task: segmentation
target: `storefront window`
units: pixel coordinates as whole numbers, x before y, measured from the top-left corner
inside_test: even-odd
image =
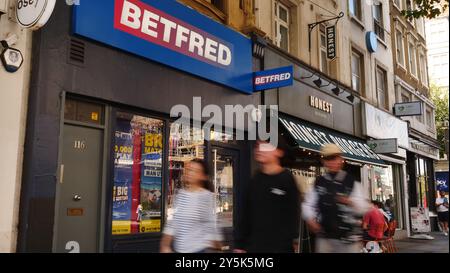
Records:
[[[399,184],[400,183],[398,175],[394,175],[393,168],[399,168],[398,166],[391,166],[385,167],[371,166],[367,166],[370,186],[371,199],[379,201],[383,203],[385,207],[385,209],[390,211],[393,215],[394,219],[400,223],[401,204]]]
[[[188,130],[184,130],[179,124],[173,123],[171,126],[169,142],[169,184],[167,198],[167,219],[170,220],[173,214],[173,204],[175,196],[180,189],[184,188],[183,175],[185,163],[193,160],[194,159],[205,159],[205,152],[204,135],[202,129],[192,128]]]
[[[162,170],[163,146],[163,121],[122,112],[118,112],[116,119],[115,144],[114,147],[114,185],[113,189],[112,234],[115,235],[160,232],[161,228]]]
[[[426,162],[424,159],[420,158],[416,161],[417,163],[417,170],[416,168],[417,174],[417,183],[418,189],[417,193],[419,202],[419,205],[425,208],[429,207],[427,196],[428,196],[427,177],[427,173]]]
[[[214,168],[213,179],[214,190],[216,202],[216,212],[219,226],[224,228],[233,226],[233,209],[234,205],[233,199],[234,171],[234,163],[235,157],[232,155],[221,154],[220,150],[213,149],[213,164]]]

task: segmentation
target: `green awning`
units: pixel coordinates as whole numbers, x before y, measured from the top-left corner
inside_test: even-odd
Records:
[[[322,127],[283,115],[279,114],[279,121],[294,139],[301,148],[314,151],[319,152],[322,146],[328,143],[333,143],[337,145],[342,149],[344,158],[359,162],[381,165],[386,165],[384,161],[376,154],[371,149],[363,140],[350,136]]]

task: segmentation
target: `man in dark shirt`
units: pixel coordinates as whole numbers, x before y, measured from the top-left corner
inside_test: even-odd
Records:
[[[260,165],[260,169],[251,180],[247,191],[242,210],[241,224],[238,229],[235,235],[235,253],[247,252],[254,253],[293,253],[297,242],[299,226],[299,195],[295,180],[290,172],[281,166],[281,160],[286,154],[286,149],[279,145],[276,149],[266,142],[258,141],[254,151],[255,159]]]

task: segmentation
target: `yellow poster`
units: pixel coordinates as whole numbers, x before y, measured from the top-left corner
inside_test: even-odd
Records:
[[[144,220],[140,222],[140,226],[139,229],[141,233],[154,232],[160,232],[161,228],[161,220],[159,219],[154,219],[152,220]]]
[[[131,221],[112,221],[112,234],[115,235],[120,235],[131,234]]]

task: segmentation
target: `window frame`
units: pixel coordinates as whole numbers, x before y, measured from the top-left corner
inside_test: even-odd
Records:
[[[382,3],[381,3],[378,5],[373,5],[372,10],[372,19],[374,32],[381,41],[385,42],[386,37],[384,27],[383,5]],[[375,16],[377,9],[381,9],[379,11],[380,15],[379,13],[380,18],[376,18]]]
[[[427,87],[428,85],[428,75],[427,60],[426,56],[423,50],[420,50],[419,55],[419,66],[420,80],[423,86]]]
[[[327,39],[326,30],[324,25],[321,25],[319,28],[319,39],[318,43],[319,47],[319,68],[321,72],[326,74],[329,75],[330,71],[330,63],[327,57],[327,47],[326,43]],[[325,57],[326,69],[323,68],[323,65],[324,61],[322,55],[324,53],[325,53]],[[323,47],[322,42],[322,36],[325,40],[325,44]]]
[[[291,17],[290,12],[290,8],[279,1],[274,1],[274,14],[273,12],[274,20],[274,30],[275,30],[274,34],[275,45],[281,49],[286,50],[284,51],[290,52],[290,23]],[[280,30],[282,26],[283,27],[287,29],[287,49],[281,47],[281,42],[282,38],[283,37],[279,36],[281,32]],[[287,18],[287,22],[283,20],[279,17],[279,12],[280,8],[286,10]]]
[[[396,61],[399,66],[406,70],[406,65],[405,46],[405,38],[403,34],[403,32],[400,28],[396,28],[395,31],[395,37],[396,55]],[[399,42],[398,37],[400,37],[401,45],[399,47],[398,40]],[[401,56],[402,60],[402,62],[399,62],[399,56]],[[399,54],[398,53],[399,48],[401,51],[401,55]],[[400,32],[400,36],[398,35]]]
[[[387,82],[388,84],[387,74],[387,70],[380,66],[381,65],[376,65],[376,86],[377,98],[377,102],[378,108],[383,108],[381,109],[389,110],[389,106],[388,89]],[[380,71],[383,76],[383,80],[384,90],[379,87],[379,73]],[[381,89],[384,94],[384,100],[383,105],[380,106],[380,91]]]
[[[362,21],[363,16],[362,15],[362,8],[361,1],[359,0],[349,0],[347,1],[348,5],[348,9],[349,13],[350,16],[355,18],[359,21]],[[356,14],[352,12],[352,8],[355,8]],[[352,3],[356,5],[352,6]]]
[[[361,95],[364,95],[365,89],[365,79],[364,72],[365,74],[364,63],[364,54],[354,46],[351,46],[350,66],[351,66],[351,86],[353,90],[357,92]],[[359,75],[355,75],[353,72],[353,56],[357,56],[359,60]],[[353,80],[354,76],[355,76],[360,79],[359,80],[359,90],[354,89],[353,86],[354,85]]]
[[[413,40],[409,38],[408,43],[408,58],[409,72],[412,76],[418,80],[418,76],[417,59],[417,53],[415,49],[415,44]],[[414,66],[415,73],[413,73],[412,68],[412,64],[413,62]],[[411,60],[411,57],[414,56],[414,60]],[[412,51],[414,54],[413,56],[411,53]],[[413,49],[411,52],[411,48]]]

